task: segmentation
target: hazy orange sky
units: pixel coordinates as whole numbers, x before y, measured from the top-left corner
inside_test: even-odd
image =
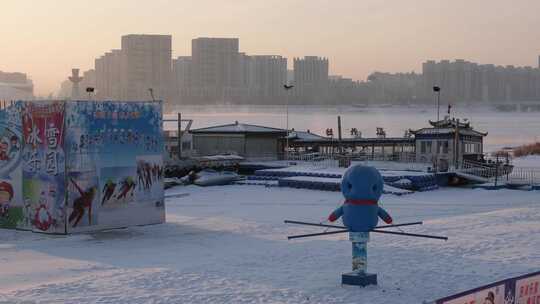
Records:
[[[216,0],[177,1],[155,0],[149,1],[127,0],[0,0],[2,13],[0,24],[0,70],[26,72],[34,81],[36,94],[46,95],[57,91],[61,81],[67,77],[72,66],[85,70],[93,67],[94,58],[111,49],[120,47],[120,36],[124,34],[173,34],[173,56],[190,55],[191,39],[197,37],[239,37],[241,51],[250,54],[279,54],[289,58],[310,55],[329,57],[331,74],[339,74],[361,80],[374,70],[391,72],[421,70],[421,63],[428,59],[454,59],[459,58],[486,63],[536,66],[540,50],[540,0],[535,0],[339,0]]]

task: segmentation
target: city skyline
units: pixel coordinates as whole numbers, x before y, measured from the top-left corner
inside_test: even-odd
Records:
[[[540,7],[540,3],[525,0],[508,3],[504,1],[453,1],[449,3],[422,0],[406,3],[387,1],[345,1],[329,6],[320,1],[297,1],[288,3],[276,1],[237,1],[225,4],[213,1],[184,1],[172,2],[159,0],[145,6],[122,0],[111,3],[96,0],[91,4],[72,1],[56,1],[52,9],[49,2],[3,4],[9,14],[4,18],[0,33],[5,43],[0,52],[0,70],[10,72],[20,71],[28,74],[34,82],[36,95],[47,95],[58,90],[59,83],[65,79],[73,66],[85,70],[92,67],[94,58],[107,51],[119,47],[117,37],[133,33],[171,34],[173,57],[188,55],[192,37],[238,37],[242,42],[240,48],[248,54],[267,55],[279,54],[289,59],[289,69],[292,63],[290,58],[314,55],[329,58],[332,63],[330,73],[363,80],[374,71],[400,72],[421,71],[421,63],[430,59],[464,59],[476,62],[500,65],[535,66],[540,46],[540,42],[529,38],[538,36],[540,22],[535,13]],[[143,19],[155,22],[136,22]],[[484,10],[488,3],[491,10]]]
[[[540,100],[540,67],[497,66],[492,64],[481,64],[460,59],[454,61],[444,60],[438,62],[431,60],[423,61],[421,73],[402,73],[374,72],[369,75],[367,81],[357,81],[341,75],[329,75],[329,58],[314,56],[296,57],[292,59],[294,70],[287,70],[287,58],[277,55],[264,56],[247,54],[240,49],[240,42],[238,38],[199,37],[192,40],[191,56],[181,56],[172,59],[172,37],[168,35],[127,35],[121,37],[122,48],[111,50],[95,60],[95,69],[84,71],[81,86],[96,88],[95,98],[99,100],[146,100],[149,96],[149,88],[153,89],[151,97],[163,100],[169,106],[184,104],[320,104],[329,105],[390,103],[395,104],[414,104],[430,102],[433,97],[433,86],[442,87],[443,95],[453,103],[531,101]],[[66,80],[62,83],[59,97],[82,98],[71,87],[70,81]],[[285,93],[282,85],[291,80],[295,88],[289,95]]]

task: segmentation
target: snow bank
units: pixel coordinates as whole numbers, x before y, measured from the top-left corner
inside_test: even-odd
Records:
[[[536,168],[540,168],[540,155],[529,155],[523,157],[512,159],[512,163],[515,167]]]

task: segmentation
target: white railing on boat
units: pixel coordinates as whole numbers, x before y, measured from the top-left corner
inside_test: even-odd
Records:
[[[347,167],[352,163],[360,163],[374,166],[380,169],[395,170],[403,170],[426,171],[433,165],[430,163],[421,163],[417,162],[413,153],[399,153],[380,155],[382,154],[373,154],[344,155],[334,154],[310,153],[290,153],[281,155],[280,159],[290,162],[294,162],[298,164],[309,165],[319,168]]]
[[[540,185],[540,168],[532,168],[518,167],[514,167],[511,173],[505,175],[500,179],[508,184],[519,185]]]
[[[461,168],[454,171],[459,175],[473,179],[476,179],[480,182],[503,184],[503,183],[515,186],[525,186],[540,185],[540,168],[515,167],[502,165],[496,166],[495,165],[491,166],[475,162],[464,161]]]

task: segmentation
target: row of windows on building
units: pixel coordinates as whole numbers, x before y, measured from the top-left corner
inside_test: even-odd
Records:
[[[420,150],[421,154],[437,153],[438,154],[449,154],[450,140],[435,140],[433,141],[421,141],[420,146]],[[465,142],[463,150],[465,154],[476,154],[481,153],[482,149],[481,148],[481,143],[469,143]]]

